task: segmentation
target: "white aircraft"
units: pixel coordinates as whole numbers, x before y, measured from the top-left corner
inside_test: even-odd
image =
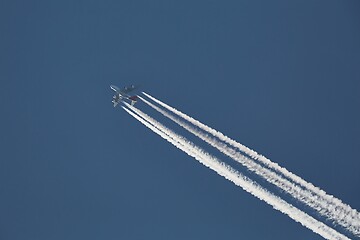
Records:
[[[110,85],[110,88],[116,93],[113,97],[113,98],[112,102],[113,104],[115,108],[119,102],[124,100],[125,99],[129,100],[131,101],[131,105],[133,105],[137,102],[138,98],[136,95],[132,96],[128,95],[128,93],[136,89],[137,87],[134,85],[129,86],[122,89],[120,89],[116,86],[114,85]]]

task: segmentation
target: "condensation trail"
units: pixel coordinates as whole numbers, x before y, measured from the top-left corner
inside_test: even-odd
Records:
[[[237,148],[244,153],[248,155],[254,159],[260,162],[269,168],[274,170],[283,175],[292,181],[298,184],[309,191],[311,191],[313,195],[317,195],[320,200],[326,201],[330,205],[329,209],[337,210],[342,212],[339,216],[339,221],[346,225],[349,230],[353,233],[358,236],[360,235],[360,213],[355,209],[353,209],[348,205],[344,203],[339,199],[333,196],[328,194],[323,190],[306,181],[300,177],[291,172],[275,163],[251,149],[245,146],[226,136],[220,132],[210,127],[187,115],[168,105],[159,100],[144,92],[142,93],[152,100],[168,110],[181,117],[203,130],[209,133],[230,145]],[[322,210],[321,213],[324,213],[328,210]]]
[[[229,147],[226,144],[215,138],[210,137],[206,134],[194,127],[188,124],[166,111],[158,107],[139,96],[142,101],[163,115],[206,142],[234,160],[240,163],[263,178],[286,192],[296,199],[315,209],[319,213],[325,217],[331,219],[336,223],[341,225],[350,231],[356,233],[356,229],[351,228],[343,218],[342,211],[333,208],[325,201],[318,197],[318,195],[314,195],[308,190],[302,188],[285,178],[255,162],[254,160],[249,158]]]
[[[255,182],[247,178],[237,171],[206,152],[189,141],[185,138],[175,133],[136,108],[124,103],[128,108],[122,106],[124,110],[151,130],[178,148],[194,158],[204,165],[218,173],[220,175],[234,183],[235,185],[239,186],[254,196],[266,202],[274,208],[287,215],[294,220],[316,233],[327,239],[348,239],[347,237],[326,225],[318,221],[280,198],[269,192]],[[129,111],[130,108],[133,112]]]

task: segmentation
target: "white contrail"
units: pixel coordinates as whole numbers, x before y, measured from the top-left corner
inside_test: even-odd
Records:
[[[316,233],[327,239],[348,239],[347,237],[326,225],[320,222],[278,197],[269,192],[255,182],[247,178],[237,171],[206,152],[183,137],[174,133],[173,131],[167,128],[141,111],[133,107],[126,103],[123,103],[134,112],[131,112],[128,108],[123,107],[124,110],[154,132],[178,148],[194,158],[204,165],[215,171],[220,175],[234,183],[234,184],[243,188],[243,189],[259,199],[264,201],[276,209],[287,215],[294,220]]]
[[[266,166],[280,173],[292,181],[298,184],[304,188],[312,192],[312,194],[317,196],[330,205],[329,209],[334,209],[342,211],[342,214],[338,216],[340,221],[346,222],[347,229],[353,229],[352,232],[357,235],[359,235],[360,229],[360,213],[356,209],[352,209],[351,207],[335,197],[326,193],[326,192],[310,183],[304,180],[300,177],[291,172],[275,163],[263,156],[254,151],[219,132],[213,129],[193,118],[164,103],[161,101],[144,92],[143,94],[168,110],[181,117],[203,130],[209,133],[230,145],[237,148],[254,159],[260,162]]]
[[[348,222],[344,220],[342,215],[343,213],[341,210],[332,208],[327,202],[322,200],[318,195],[314,195],[308,190],[302,188],[285,178],[255,162],[251,159],[234,150],[215,138],[210,137],[206,134],[194,127],[188,124],[164,110],[158,107],[139,96],[142,101],[163,115],[176,123],[193,134],[219,150],[221,152],[245,166],[245,167],[261,176],[269,182],[275,185],[297,199],[301,201],[316,210],[321,214],[346,228],[350,231],[359,234],[356,229],[354,229],[352,225],[349,226]]]

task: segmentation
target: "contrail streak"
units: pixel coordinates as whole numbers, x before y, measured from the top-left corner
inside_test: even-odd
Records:
[[[349,230],[356,233],[356,229],[353,229],[341,216],[343,212],[337,209],[333,209],[327,202],[322,200],[318,195],[314,195],[308,190],[302,188],[285,178],[255,162],[254,160],[247,157],[236,151],[232,148],[215,138],[210,137],[206,134],[194,127],[188,124],[164,110],[158,107],[139,96],[142,101],[163,115],[206,142],[217,149],[221,152],[240,163],[249,169],[286,192],[296,199],[301,201],[316,210],[324,216],[343,226]]]
[[[194,158],[204,165],[213,170],[236,185],[242,187],[243,189],[259,199],[264,201],[276,209],[287,215],[294,220],[316,233],[327,239],[348,239],[347,237],[315,219],[278,197],[269,192],[253,181],[244,176],[240,173],[226,164],[220,161],[200,148],[196,146],[185,138],[175,133],[141,111],[133,107],[126,103],[124,103],[128,108],[122,106],[124,110],[151,130],[178,148]],[[129,109],[133,111],[132,113]]]
[[[358,236],[360,235],[360,213],[355,209],[353,209],[348,205],[344,203],[339,199],[333,196],[328,194],[323,190],[304,180],[300,177],[291,172],[275,163],[251,149],[241,144],[219,132],[213,129],[193,118],[164,103],[161,101],[144,92],[143,94],[163,107],[177,115],[193,124],[203,130],[209,133],[223,141],[228,144],[238,149],[251,157],[255,160],[260,162],[269,168],[276,171],[280,173],[292,181],[298,184],[309,191],[314,195],[318,196],[322,201],[326,201],[329,206],[328,210],[322,210],[319,212],[323,213],[334,210],[341,211],[341,214],[338,215],[338,223],[342,225],[342,226],[346,225],[346,228]]]

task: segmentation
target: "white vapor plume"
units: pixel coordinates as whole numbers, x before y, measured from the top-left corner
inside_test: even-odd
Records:
[[[163,115],[168,118],[217,149],[221,152],[240,163],[249,169],[286,192],[296,199],[297,199],[316,210],[322,215],[330,219],[346,228],[355,234],[359,234],[356,229],[345,221],[342,215],[344,213],[339,209],[333,208],[325,201],[317,195],[313,195],[309,190],[302,188],[285,178],[266,168],[240,153],[219,140],[211,137],[194,127],[188,124],[164,110],[147,101],[141,97],[139,97],[142,101]]]
[[[308,191],[319,201],[325,203],[328,207],[319,209],[316,207],[320,214],[327,216],[341,225],[359,237],[360,233],[360,213],[355,209],[344,203],[340,199],[328,194],[323,190],[306,181],[300,177],[289,171],[286,168],[282,167],[263,156],[245,146],[226,136],[220,132],[181,112],[144,92],[143,93],[144,95],[168,110],[180,117],[188,121],[197,127],[211,134],[224,142],[246,154],[255,160],[263,164],[267,167],[279,173]]]
[[[194,158],[204,165],[218,173],[220,175],[234,183],[235,185],[239,186],[254,196],[264,201],[276,209],[287,215],[294,220],[316,233],[327,239],[348,239],[347,237],[313,218],[280,198],[269,192],[255,182],[247,178],[237,171],[200,148],[196,146],[185,138],[175,133],[138,109],[126,103],[124,103],[127,107],[122,106],[124,110],[151,130],[178,148]]]

